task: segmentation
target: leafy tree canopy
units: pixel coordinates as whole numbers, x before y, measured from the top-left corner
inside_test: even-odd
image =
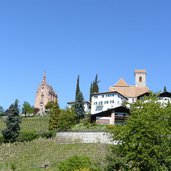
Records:
[[[109,163],[107,171],[119,170],[123,171],[124,170],[149,171],[164,171],[171,170],[171,136],[170,138],[171,132],[171,104],[169,104],[165,107],[161,106],[157,101],[157,96],[153,95],[149,95],[151,96],[145,98],[141,101],[139,100],[135,103],[131,105],[131,115],[126,125],[122,126],[117,124],[112,131],[112,136],[114,141],[118,142],[117,145],[113,145],[111,149],[110,155],[108,158]]]
[[[30,105],[30,103],[25,101],[23,104],[22,109],[22,113],[25,114],[25,117],[27,113],[28,114],[34,113],[34,107]]]
[[[49,114],[50,112],[49,126],[49,130],[53,130],[57,129],[58,125],[58,123],[60,112],[59,106],[57,100],[54,102],[52,102],[52,106],[51,106],[50,110]]]

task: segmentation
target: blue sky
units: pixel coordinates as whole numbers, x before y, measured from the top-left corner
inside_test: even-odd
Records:
[[[150,89],[154,91],[162,90],[165,85],[170,92],[171,88],[171,29],[171,0],[145,0],[141,1],[133,0],[54,0],[5,0],[7,1],[0,0],[0,78],[1,82],[0,87],[0,103],[5,109],[17,98],[21,104],[25,101],[30,102],[33,106],[35,95],[37,88],[41,81],[43,72],[46,71],[48,83],[52,85],[59,97],[59,103],[62,108],[66,106],[67,102],[74,99],[77,75],[80,75],[80,86],[86,100],[89,98],[89,90],[90,84],[97,72],[100,82],[99,86],[101,92],[106,91],[122,77],[130,84],[134,84],[134,69],[147,69],[147,83]]]

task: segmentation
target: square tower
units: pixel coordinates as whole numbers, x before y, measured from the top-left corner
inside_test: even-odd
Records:
[[[135,81],[135,86],[138,87],[146,87],[146,70],[136,70],[134,71]]]

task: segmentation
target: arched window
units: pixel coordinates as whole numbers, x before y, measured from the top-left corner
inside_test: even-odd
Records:
[[[139,77],[139,82],[142,82],[142,76]]]

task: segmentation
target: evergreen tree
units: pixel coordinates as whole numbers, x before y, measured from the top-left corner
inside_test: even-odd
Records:
[[[52,104],[52,105],[50,109],[50,113],[49,111],[50,114],[49,125],[49,130],[53,130],[57,129],[58,122],[59,118],[60,112],[59,106],[57,101],[54,102],[50,104]]]
[[[93,84],[91,82],[90,89],[90,93],[89,100],[91,103],[91,96],[93,93]]]
[[[95,80],[91,83],[90,90],[90,95],[89,100],[91,104],[91,95],[94,93],[99,93],[99,88],[98,84],[100,81],[98,79],[98,75],[96,74]]]
[[[93,88],[92,93],[98,93],[99,92],[99,88],[98,83],[101,81],[98,81],[98,75],[96,74],[95,80],[93,82],[93,86],[92,90]]]
[[[77,80],[76,88],[75,101],[77,97],[77,96],[80,91],[79,78],[79,74]]]
[[[165,85],[164,87],[164,91],[162,92],[167,92],[167,89]]]
[[[20,121],[19,111],[18,100],[16,100],[15,103],[10,105],[9,109],[7,109],[5,113],[6,113],[6,118],[5,122],[6,124],[6,128],[3,130],[2,131],[3,136],[6,142],[7,141],[11,141],[11,142],[15,141],[18,136],[19,136],[20,127],[21,119]]]
[[[83,119],[85,114],[84,109],[84,99],[83,95],[81,91],[79,91],[79,93],[77,95],[75,103],[75,110],[78,121],[81,119]]]

